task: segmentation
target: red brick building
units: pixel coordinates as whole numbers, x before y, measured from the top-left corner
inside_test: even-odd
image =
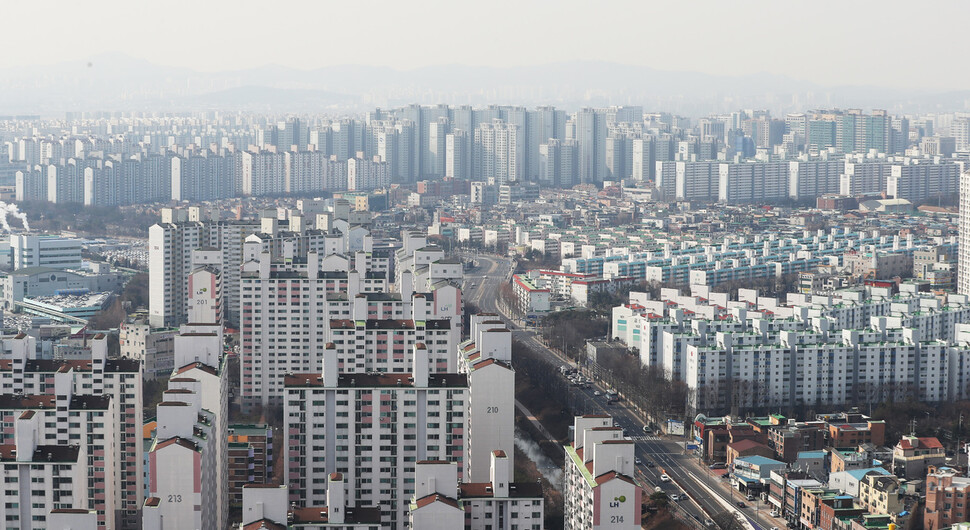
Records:
[[[229,425],[228,446],[229,497],[231,505],[242,505],[242,487],[246,484],[265,484],[271,481],[273,473],[273,432],[272,428],[264,424],[258,425]]]
[[[926,477],[926,500],[923,524],[925,530],[939,530],[955,523],[970,520],[970,478],[960,476],[951,468],[931,468]]]

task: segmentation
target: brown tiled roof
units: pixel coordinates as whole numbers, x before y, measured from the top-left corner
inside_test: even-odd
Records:
[[[242,530],[286,530],[286,526],[266,519],[262,519],[244,525]]]
[[[920,437],[916,439],[916,445],[912,444],[910,440],[904,437],[899,443],[902,449],[942,449],[943,447],[937,438],[933,437]]]
[[[489,358],[475,363],[471,367],[475,370],[481,369],[494,364],[502,367],[507,369],[511,369],[511,366],[507,363],[503,361],[493,358]]]
[[[0,410],[33,409],[51,409],[56,406],[57,400],[55,396],[47,394],[28,394],[19,396],[11,394],[2,394],[0,397]]]
[[[619,473],[615,471],[611,471],[595,477],[595,480],[599,486],[600,485],[615,479],[622,480],[631,484],[636,485],[636,482],[630,477],[626,475]]]
[[[173,445],[178,445],[191,450],[196,451],[198,450],[196,444],[186,439],[179,437],[174,437],[157,443],[155,447],[156,451],[163,448]]]
[[[200,362],[194,362],[179,368],[176,372],[178,374],[182,374],[191,370],[197,368],[203,371],[212,375],[218,375],[216,369],[210,366]]]
[[[417,499],[415,503],[418,509],[436,502],[441,502],[455,508],[459,507],[457,501],[449,497],[436,493],[434,493]]]

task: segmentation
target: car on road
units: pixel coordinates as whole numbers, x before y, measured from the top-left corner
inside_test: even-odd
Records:
[[[660,479],[663,482],[669,482],[671,481],[670,477],[666,474],[661,474]]]
[[[709,468],[710,469],[714,470],[719,469],[725,469],[727,468],[727,464],[722,462],[718,462],[710,465]]]
[[[776,518],[777,518],[781,517],[781,513],[777,510],[773,510],[770,512],[770,516]]]
[[[619,428],[620,426],[620,424],[619,423],[614,421],[613,423],[613,427],[615,428]]]
[[[598,391],[594,391],[593,395],[597,397],[601,396],[601,392],[597,390]]]
[[[739,508],[746,508],[746,504],[745,503],[741,501],[737,501],[735,505]]]
[[[650,426],[644,425],[642,429],[645,434],[649,434],[651,431],[649,427]]]
[[[755,500],[755,496],[751,494],[748,494],[746,497],[747,500],[749,501],[753,501]]]
[[[705,524],[706,527],[711,528],[716,527],[716,523],[711,519],[706,519],[704,524]]]
[[[637,465],[641,465],[642,463],[641,459],[639,458],[635,458],[635,464]]]
[[[674,494],[670,494],[669,497],[670,500],[673,501],[677,502],[681,500],[681,496],[675,493]]]
[[[645,464],[647,468],[652,468],[655,466],[653,462],[648,460]]]

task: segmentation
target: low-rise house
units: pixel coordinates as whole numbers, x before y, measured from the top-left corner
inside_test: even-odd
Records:
[[[944,465],[946,460],[945,451],[940,441],[934,437],[904,436],[894,448],[892,464],[893,473],[900,478],[913,479],[923,477],[931,467],[935,468]]]

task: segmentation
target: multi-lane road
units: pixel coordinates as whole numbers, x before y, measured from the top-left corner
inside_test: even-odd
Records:
[[[649,489],[659,487],[669,495],[687,493],[688,499],[677,503],[678,509],[682,509],[700,526],[712,515],[727,511],[742,499],[736,492],[728,493],[729,489],[717,483],[722,480],[697,462],[694,457],[686,454],[682,441],[645,432],[642,418],[622,403],[608,404],[605,395],[606,388],[598,381],[589,388],[574,386],[570,406],[579,413],[599,413],[612,415],[615,423],[622,427],[635,443],[637,459],[642,463],[636,467],[638,475]],[[533,331],[522,328],[505,316],[499,305],[499,288],[508,281],[512,264],[511,260],[493,255],[475,254],[463,254],[465,259],[475,260],[477,267],[465,272],[465,299],[477,306],[480,311],[498,313],[507,324],[515,338],[537,353],[563,365],[571,364],[558,353],[541,342]],[[751,502],[744,501],[745,507],[741,511],[755,528],[770,528],[781,524],[781,520],[769,519],[766,506],[759,500]],[[663,472],[673,479],[669,482],[660,481]],[[756,503],[760,504],[761,512],[756,511]]]

